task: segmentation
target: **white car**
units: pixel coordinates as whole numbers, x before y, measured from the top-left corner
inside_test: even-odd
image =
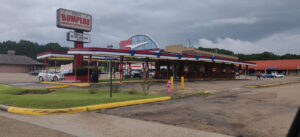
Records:
[[[46,71],[41,71],[38,75],[39,82],[40,81],[45,81],[46,79],[47,76],[47,81],[57,81],[64,80],[64,75],[59,72],[61,71],[56,71],[56,74],[55,71],[51,70],[50,69],[47,73],[47,74],[46,76]]]
[[[283,78],[285,76],[282,74],[272,74],[277,78]]]
[[[271,74],[276,78],[283,78],[285,76],[283,74],[273,73]]]

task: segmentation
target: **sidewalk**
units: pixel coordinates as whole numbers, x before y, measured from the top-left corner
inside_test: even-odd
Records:
[[[25,115],[13,114],[5,112],[0,112],[0,116],[6,117],[19,120],[24,122],[55,130],[64,132],[72,135],[84,137],[180,137],[184,136],[195,137],[227,137],[227,135],[223,135],[219,134],[179,127],[153,122],[148,121],[144,121],[126,118],[123,118],[116,116],[101,114],[94,112],[86,112],[74,114],[66,115],[37,115],[39,116],[31,115]]]

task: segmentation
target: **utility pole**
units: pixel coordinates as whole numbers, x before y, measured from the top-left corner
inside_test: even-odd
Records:
[[[190,49],[191,45],[191,39],[190,38],[186,41],[188,41],[188,46]]]
[[[109,63],[110,77],[110,98],[112,98],[112,60],[110,60]]]

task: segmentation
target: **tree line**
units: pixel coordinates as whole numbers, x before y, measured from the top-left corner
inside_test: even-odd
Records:
[[[49,51],[67,51],[69,47],[62,47],[60,44],[56,43],[39,44],[35,42],[33,42],[26,40],[21,40],[18,42],[7,40],[9,41],[6,41],[0,42],[0,54],[7,54],[8,49],[9,50],[15,50],[15,54],[18,55],[24,55],[36,60],[36,58],[37,54],[42,52]],[[277,55],[271,52],[267,52],[252,54],[236,54],[232,51],[223,49],[215,48],[208,48],[198,47],[199,50],[201,50],[218,53],[233,56],[239,57],[240,60],[265,60],[286,59],[300,59],[300,55],[292,54]]]
[[[300,55],[292,54],[277,55],[271,52],[266,52],[266,51],[262,53],[248,54],[242,54],[240,53],[236,54],[232,51],[223,49],[215,48],[208,48],[198,47],[198,50],[202,50],[211,52],[223,54],[233,56],[239,57],[238,58],[243,61],[248,60],[269,60],[286,59],[300,59]]]
[[[63,47],[57,43],[54,43],[40,44],[26,40],[20,40],[19,42],[11,41],[10,40],[8,41],[0,42],[0,54],[7,54],[8,50],[14,50],[16,55],[24,55],[36,60],[37,54],[42,52],[49,51],[67,51],[68,49],[67,47]]]

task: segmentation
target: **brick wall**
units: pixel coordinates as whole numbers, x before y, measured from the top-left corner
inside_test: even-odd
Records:
[[[167,45],[165,51],[170,52],[178,53],[182,53],[183,49],[183,46],[181,45],[169,45],[168,47]]]
[[[0,72],[15,73],[28,73],[30,70],[30,66],[24,65],[0,65]]]

